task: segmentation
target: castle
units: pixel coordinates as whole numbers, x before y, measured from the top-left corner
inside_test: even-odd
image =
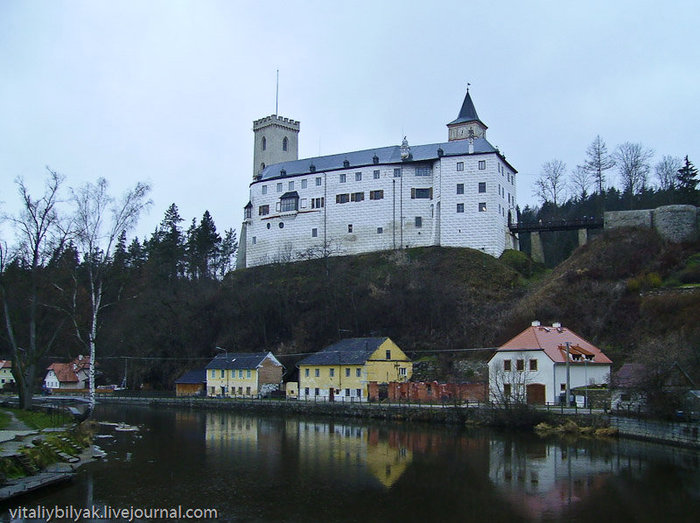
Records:
[[[425,246],[470,247],[498,257],[506,248],[517,248],[517,240],[509,231],[508,224],[516,208],[516,171],[486,139],[487,126],[479,119],[468,89],[458,116],[448,124],[448,142],[411,146],[405,138],[401,145],[302,159],[298,159],[299,121],[273,115],[254,121],[254,172],[241,230],[238,268],[333,255],[342,255]]]

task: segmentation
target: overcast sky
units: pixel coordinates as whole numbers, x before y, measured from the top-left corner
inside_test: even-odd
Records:
[[[38,193],[48,166],[66,175],[68,188],[105,176],[117,195],[140,180],[151,183],[154,204],[134,234],[151,235],[169,205],[176,202],[186,223],[209,209],[219,230],[239,228],[252,174],[252,121],[275,112],[275,70],[280,70],[279,114],[301,121],[300,158],[399,144],[404,134],[413,145],[447,141],[446,123],[457,117],[469,81],[478,115],[489,128],[487,137],[518,171],[519,206],[536,203],[532,187],[542,163],[558,157],[571,169],[583,161],[587,145],[600,133],[610,150],[624,141],[639,142],[655,150],[654,164],[664,155],[685,156],[700,165],[700,3],[696,1],[478,2],[384,2],[286,1],[244,2],[201,0],[179,1],[0,1],[0,202],[0,209],[10,213],[18,206],[14,180],[21,175]]]

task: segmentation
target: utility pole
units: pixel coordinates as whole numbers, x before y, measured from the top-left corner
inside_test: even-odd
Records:
[[[566,396],[565,401],[567,406],[569,406],[570,400],[570,342],[565,342],[566,348],[566,387],[565,392]]]

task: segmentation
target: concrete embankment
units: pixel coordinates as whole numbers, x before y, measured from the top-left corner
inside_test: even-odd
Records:
[[[666,443],[693,448],[700,449],[699,423],[673,422],[669,422],[622,417],[610,416],[610,426],[618,429],[620,435],[627,437],[644,440]]]

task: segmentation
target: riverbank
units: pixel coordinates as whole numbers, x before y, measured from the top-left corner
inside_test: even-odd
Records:
[[[604,428],[616,428],[619,436],[700,450],[697,423],[675,423],[659,421],[632,420],[614,416],[602,411],[587,412],[583,410],[562,409],[542,410],[529,408],[505,409],[482,405],[465,406],[446,403],[441,404],[309,402],[296,400],[258,400],[194,397],[121,397],[109,396],[98,400],[103,403],[179,407],[198,409],[229,410],[242,412],[269,413],[288,415],[318,416],[329,418],[377,419],[453,425],[479,425],[514,428],[532,428],[540,422],[558,425],[571,421],[581,427]]]

